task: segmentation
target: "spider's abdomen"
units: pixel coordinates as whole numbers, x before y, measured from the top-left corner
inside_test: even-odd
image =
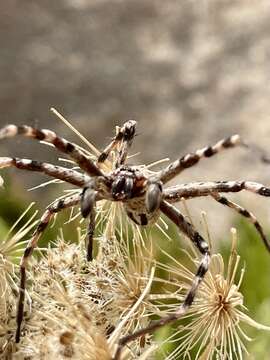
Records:
[[[145,197],[141,197],[139,198],[134,198],[129,200],[123,204],[126,212],[128,216],[132,221],[138,225],[145,226],[150,224],[154,224],[158,219],[160,215],[160,213],[159,209],[158,209],[153,212],[149,213],[146,208],[145,201]]]

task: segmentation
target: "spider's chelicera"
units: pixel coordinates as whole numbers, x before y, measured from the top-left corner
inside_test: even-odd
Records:
[[[155,223],[162,212],[193,242],[202,255],[202,259],[194,278],[191,288],[177,312],[150,324],[149,326],[121,339],[114,359],[118,359],[122,346],[134,339],[181,317],[188,309],[192,303],[199,285],[208,270],[210,255],[208,244],[192,225],[173,204],[181,200],[204,196],[209,196],[221,204],[231,208],[249,220],[254,225],[267,248],[270,252],[270,245],[261,226],[254,215],[239,205],[231,201],[221,194],[246,190],[264,196],[270,196],[270,188],[255,182],[241,181],[194,182],[172,186],[164,187],[169,181],[186,169],[192,167],[203,158],[211,157],[223,150],[239,146],[247,146],[237,134],[225,139],[221,140],[212,146],[208,146],[179,158],[157,173],[150,172],[145,166],[130,166],[126,164],[128,152],[135,135],[136,124],[135,120],[129,120],[122,127],[118,128],[115,136],[110,143],[95,161],[85,154],[78,145],[72,143],[57,135],[52,131],[45,129],[40,130],[29,126],[22,126],[8,125],[0,130],[0,139],[21,135],[52,144],[59,151],[68,155],[80,168],[81,172],[71,169],[42,162],[26,159],[6,157],[0,158],[0,168],[9,167],[41,172],[53,177],[82,188],[81,192],[56,201],[46,209],[37,227],[24,252],[20,265],[21,280],[17,314],[17,328],[15,338],[19,343],[23,317],[26,279],[26,268],[30,257],[38,243],[40,237],[54,214],[62,210],[80,204],[82,216],[89,219],[87,250],[87,259],[92,261],[92,246],[95,227],[95,210],[96,202],[103,200],[122,202],[127,215],[136,225],[145,226]],[[104,173],[102,165],[113,152],[117,154],[112,171],[108,173]]]

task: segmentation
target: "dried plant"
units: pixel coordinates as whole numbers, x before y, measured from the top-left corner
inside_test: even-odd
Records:
[[[3,359],[91,359],[113,359],[120,339],[148,325],[151,320],[151,315],[162,317],[169,313],[173,313],[184,297],[194,276],[199,259],[186,253],[191,262],[190,266],[185,266],[177,258],[163,252],[169,260],[165,263],[156,263],[154,257],[154,245],[149,233],[142,234],[139,227],[131,226],[126,222],[120,209],[113,205],[109,210],[108,219],[99,239],[99,254],[93,262],[86,262],[84,247],[84,233],[78,227],[78,241],[72,244],[66,243],[62,230],[53,247],[39,254],[39,258],[33,260],[30,273],[32,286],[29,292],[27,314],[21,343],[15,346],[13,342],[15,327],[15,304],[18,293],[16,282],[16,252],[19,247],[18,241],[34,226],[33,216],[15,235],[10,236],[1,243],[1,271],[0,275],[1,287],[1,355]],[[246,314],[240,287],[244,273],[244,269],[238,270],[240,257],[236,252],[236,235],[233,229],[233,243],[227,271],[221,254],[212,255],[210,270],[201,286],[194,303],[185,317],[178,325],[172,335],[164,342],[173,342],[180,340],[178,348],[163,357],[169,360],[181,358],[191,358],[191,351],[196,347],[196,359],[241,359],[246,352],[245,341],[249,340],[240,325],[246,323],[259,329],[270,330],[268,327],[258,324]],[[121,351],[121,359],[152,359],[159,344],[146,332],[144,337],[136,339]],[[165,279],[155,276],[155,267],[166,271],[169,276]],[[163,286],[153,291],[161,281]],[[171,300],[169,305],[164,299]]]
[[[270,331],[270,327],[265,326],[254,321],[247,314],[247,310],[244,304],[244,298],[240,291],[240,287],[244,276],[244,268],[239,269],[240,257],[237,253],[236,246],[237,242],[236,231],[233,227],[232,231],[232,247],[227,267],[225,266],[223,258],[221,254],[212,255],[210,267],[204,281],[201,285],[196,298],[192,306],[186,315],[182,319],[172,336],[165,341],[177,342],[180,344],[165,358],[168,360],[179,359],[191,359],[191,351],[195,349],[196,353],[195,360],[226,359],[243,359],[248,352],[244,342],[252,340],[245,333],[242,327],[244,323],[261,330],[265,330]],[[194,276],[191,270],[183,265],[176,259],[166,254],[172,262],[168,265],[162,264],[158,264],[161,268],[166,269],[177,282],[181,282],[184,289],[187,291]],[[200,261],[195,257],[190,256],[193,267]],[[170,306],[170,310],[172,314],[179,305],[175,304]]]
[[[101,243],[100,252],[95,261],[89,262],[85,260],[84,240],[85,234],[78,228],[78,243],[69,244],[65,242],[63,232],[59,236],[53,247],[44,252],[40,252],[38,259],[34,259],[29,272],[31,284],[27,304],[27,312],[21,344],[14,346],[13,341],[15,326],[15,305],[18,294],[18,287],[13,288],[7,281],[8,276],[12,281],[12,286],[16,284],[16,270],[11,261],[4,259],[3,264],[7,263],[11,270],[6,267],[5,271],[1,272],[1,285],[3,289],[3,305],[10,308],[10,313],[2,311],[1,326],[3,341],[1,345],[1,353],[4,358],[11,356],[15,359],[47,359],[71,357],[75,359],[112,359],[116,349],[119,337],[148,324],[150,315],[154,312],[155,307],[148,298],[151,292],[151,286],[154,279],[155,264],[152,252],[152,243],[146,244],[145,240],[137,227],[133,229],[121,221],[119,226],[112,228],[116,221],[114,217],[123,218],[115,208],[110,208],[107,224],[99,239]],[[123,359],[139,358],[143,359],[156,349],[156,345],[150,344],[146,345],[139,340],[123,352]],[[17,241],[21,239],[22,230],[7,241],[3,241],[3,248],[19,247]],[[130,239],[127,234],[125,241],[116,239],[118,233],[124,235],[124,225],[130,233]],[[24,226],[24,233],[31,228]],[[7,259],[9,253],[4,252]]]

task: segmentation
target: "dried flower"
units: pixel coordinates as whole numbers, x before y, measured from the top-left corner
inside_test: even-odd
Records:
[[[65,243],[62,231],[54,246],[41,254],[39,260],[32,258],[32,265],[29,271],[29,281],[33,285],[29,286],[26,310],[27,314],[20,343],[16,349],[12,349],[14,359],[49,359],[70,357],[74,359],[112,359],[113,355],[116,350],[119,337],[149,322],[147,314],[151,312],[151,303],[148,299],[154,276],[154,264],[150,256],[147,262],[142,254],[147,252],[146,245],[142,246],[142,237],[130,242],[120,241],[116,247],[116,242],[104,241],[103,247],[109,250],[113,244],[113,255],[116,253],[119,259],[117,264],[113,256],[103,256],[92,262],[86,262],[84,247],[80,245],[85,236],[79,231],[79,242],[72,244]],[[123,359],[136,359],[140,356],[148,355],[156,349],[155,345],[143,345],[139,341],[123,351]],[[6,333],[6,345],[10,344],[15,328],[15,310],[13,305],[11,337]],[[10,296],[14,303],[17,295],[11,292]],[[133,255],[128,253],[132,246]]]
[[[222,256],[219,254],[212,256],[209,270],[199,289],[198,293],[191,308],[182,319],[177,330],[167,341],[179,341],[179,344],[173,352],[166,357],[167,360],[175,359],[182,355],[181,357],[191,359],[191,350],[196,349],[196,353],[195,360],[225,359],[243,359],[243,353],[248,353],[244,342],[250,340],[241,327],[245,323],[258,329],[270,331],[270,327],[265,326],[258,323],[253,320],[246,314],[247,310],[244,305],[243,296],[240,291],[240,288],[244,273],[244,269],[238,270],[240,258],[236,251],[236,230],[232,228],[232,248],[227,269],[226,271]],[[173,276],[180,276],[184,289],[188,290],[193,277],[191,271],[174,259],[174,264],[168,267]],[[193,264],[197,265],[199,259],[195,259]],[[186,318],[187,325],[181,325]]]

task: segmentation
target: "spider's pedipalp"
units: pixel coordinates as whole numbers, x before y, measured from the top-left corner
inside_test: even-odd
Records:
[[[20,135],[38,140],[39,141],[44,141],[54,145],[57,149],[63,153],[67,154],[71,159],[75,161],[82,170],[86,171],[87,174],[91,176],[102,176],[103,173],[92,160],[88,157],[86,157],[76,144],[70,142],[63,138],[59,136],[54,132],[50,130],[44,129],[39,129],[24,125],[20,126],[8,125],[1,129],[0,130],[0,139],[8,138]]]
[[[259,234],[265,245],[268,251],[270,252],[270,244],[264,232],[262,227],[253,213],[252,213],[241,206],[227,199],[226,197],[222,196],[218,193],[212,193],[211,195],[217,202],[234,210],[241,215],[248,219],[254,226]]]
[[[81,197],[81,213],[84,218],[85,218],[92,212],[95,205],[97,195],[97,191],[90,187],[86,187],[83,191]]]
[[[77,171],[63,167],[54,165],[49,163],[32,160],[28,159],[5,157],[0,157],[0,168],[15,167],[19,169],[31,171],[41,172],[56,179],[58,179],[76,186],[81,187],[85,186],[89,181],[90,177],[84,174],[82,174]]]
[[[152,213],[158,209],[160,205],[162,197],[162,188],[161,183],[150,183],[150,184],[147,189],[146,194],[146,208],[149,213]]]
[[[49,207],[46,210],[42,216],[39,223],[34,232],[32,237],[29,241],[22,257],[20,264],[20,281],[19,296],[16,321],[17,327],[15,337],[16,344],[20,341],[21,329],[22,322],[23,318],[24,308],[25,295],[26,277],[26,270],[28,262],[34,250],[37,246],[39,240],[42,234],[47,227],[53,215],[58,212],[62,210],[76,205],[80,202],[81,196],[82,195],[78,194],[57,201]]]
[[[156,176],[163,184],[169,181],[184,170],[193,166],[199,162],[203,158],[207,158],[212,156],[216,154],[225,149],[232,148],[241,145],[245,147],[247,145],[243,143],[239,135],[235,134],[225,139],[218,141],[215,145],[206,147],[198,150],[194,153],[191,153],[186,155],[170,164]]]

